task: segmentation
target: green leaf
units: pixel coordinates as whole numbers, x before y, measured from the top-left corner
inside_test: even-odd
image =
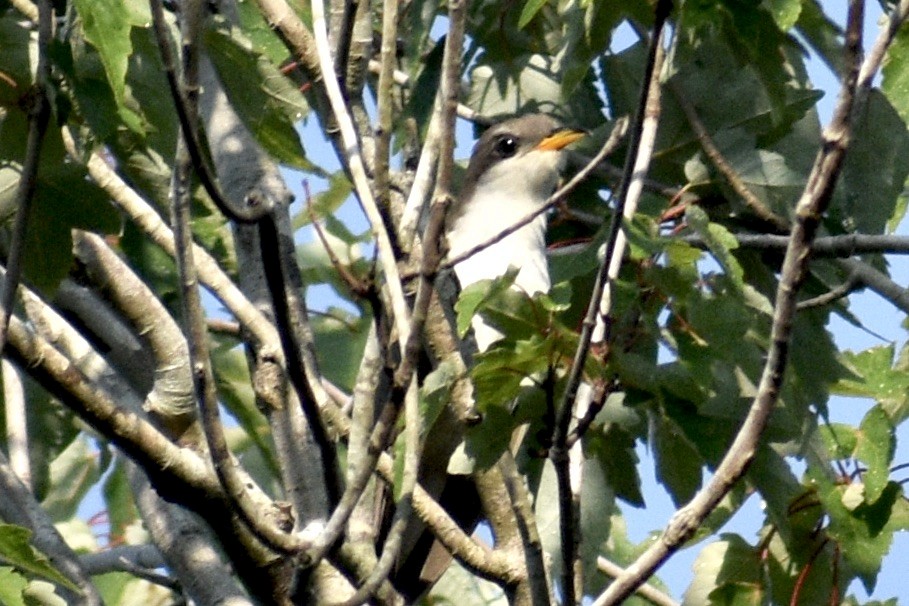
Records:
[[[40,160],[36,187],[26,235],[25,248],[28,252],[23,259],[23,274],[28,283],[47,295],[52,295],[60,281],[69,273],[72,262],[72,248],[71,231],[73,227],[109,233],[116,231],[120,225],[120,218],[101,189],[88,179],[84,168],[66,160],[59,130],[51,128],[45,136]],[[24,146],[27,135],[27,124],[25,114],[19,111],[10,111],[0,123],[0,213],[10,212],[16,203],[15,196],[25,151]]]
[[[550,357],[550,347],[541,335],[512,344],[501,342],[490,350],[477,355],[475,365],[471,372],[474,382],[476,403],[479,410],[484,411],[496,407],[508,407],[521,391],[523,381],[527,378],[548,370]]]
[[[50,465],[50,488],[41,505],[51,518],[58,522],[72,518],[85,495],[99,480],[99,472],[96,455],[89,443],[83,436],[74,440]]]
[[[822,425],[819,429],[820,435],[827,449],[835,459],[846,459],[852,457],[855,451],[858,440],[858,433],[855,427],[846,424],[836,423]]]
[[[844,66],[842,36],[842,29],[827,16],[818,0],[802,0],[802,5],[797,24],[798,31],[823,61],[837,74],[842,74]]]
[[[0,107],[14,107],[18,104],[20,97],[26,94],[32,82],[32,50],[34,46],[34,40],[30,29],[15,11],[6,11],[0,18],[0,38],[3,42],[3,51],[0,55],[0,71],[3,75],[3,81],[0,85]]]
[[[657,481],[666,487],[676,507],[680,507],[691,499],[701,486],[702,460],[697,450],[684,434],[683,430],[672,420],[667,417],[658,417],[653,420],[653,449]]]
[[[461,291],[459,298],[454,308],[457,314],[457,329],[459,336],[464,337],[470,328],[472,320],[482,305],[494,297],[510,288],[518,274],[518,268],[511,267],[507,273],[495,280],[483,280],[470,285]]]
[[[597,573],[597,559],[609,537],[611,529],[607,519],[603,514],[615,508],[615,492],[610,480],[612,476],[606,469],[601,458],[585,458],[582,463],[579,530],[582,538],[579,556],[582,563],[585,582],[585,594],[595,594],[602,590],[604,580]],[[555,560],[559,559],[557,554],[553,554]]]
[[[518,28],[523,29],[531,21],[547,2],[547,0],[527,0],[522,10],[518,23]]]
[[[117,457],[112,471],[106,475],[102,489],[104,497],[105,508],[110,527],[109,532],[112,541],[124,540],[129,526],[139,521],[139,513],[135,503],[126,470],[125,464],[122,458]]]
[[[560,578],[562,568],[560,529],[559,523],[560,513],[557,476],[555,468],[551,461],[547,458],[544,462],[538,488],[534,497],[534,513],[542,546],[552,563],[552,573],[554,578]]]
[[[426,376],[420,388],[421,402],[423,406],[422,419],[424,424],[423,431],[424,438],[428,429],[432,427],[442,410],[450,401],[451,390],[455,382],[462,378],[456,365],[452,361],[445,359],[435,369]]]
[[[641,492],[641,482],[637,469],[639,461],[635,449],[635,440],[629,433],[616,424],[611,424],[601,432],[590,432],[584,442],[585,448],[590,454],[598,459],[608,480],[609,485],[617,497],[636,507],[645,507],[644,498]]]
[[[482,55],[470,71],[470,88],[467,104],[484,116],[491,117],[503,116],[534,111],[549,113],[569,124],[592,128],[600,125],[603,120],[601,109],[602,104],[593,86],[576,88],[569,99],[562,96],[562,73],[554,58],[541,54],[528,54],[505,61],[500,61]]]
[[[902,487],[896,482],[889,482],[877,500],[872,503],[864,502],[852,508],[847,507],[849,486],[835,483],[827,477],[824,471],[809,465],[809,475],[818,487],[818,494],[830,520],[828,533],[838,544],[840,553],[858,576],[869,593],[873,592],[883,559],[891,547],[893,531],[901,530],[899,517],[893,515],[902,499]]]
[[[315,166],[307,159],[294,124],[308,114],[308,106],[297,87],[277,69],[274,64],[249,47],[248,43],[234,30],[229,31],[223,28],[207,28],[204,38],[210,57],[232,106],[250,132],[263,147],[281,163],[304,170],[315,171]]]
[[[901,361],[895,368],[893,364],[894,346],[889,345],[873,347],[858,353],[847,351],[843,353],[844,360],[857,374],[859,378],[843,378],[831,387],[831,391],[841,395],[869,397],[875,399],[887,413],[892,423],[896,426],[909,416],[909,377]]]
[[[881,495],[888,484],[890,473],[890,465],[892,461],[895,449],[895,441],[894,428],[883,409],[879,406],[874,406],[864,417],[857,433],[857,440],[855,456],[868,467],[863,477],[865,488],[865,500],[872,505]]]
[[[131,17],[126,4],[120,0],[75,0],[74,5],[80,18],[85,38],[97,51],[121,117],[135,116],[133,110],[126,107],[126,77],[129,59],[133,51],[130,36],[132,27],[130,22]],[[126,123],[136,125],[135,118],[129,118]]]
[[[765,600],[761,575],[762,564],[759,551],[736,534],[721,534],[721,540],[705,546],[699,553],[693,566],[694,578],[684,595],[684,603],[689,604],[720,605],[731,605],[762,604]]]
[[[349,197],[352,191],[352,185],[343,171],[337,171],[330,176],[327,188],[312,197],[312,201],[304,200],[304,206],[298,214],[294,216],[293,223],[294,230],[298,230],[312,223],[314,215],[317,221],[322,220],[335,213],[338,209]]]
[[[317,359],[326,378],[344,389],[351,390],[353,389],[372,319],[367,315],[355,315],[338,308],[329,308],[325,314],[314,315],[309,319],[313,330]]]
[[[888,47],[882,69],[882,81],[881,88],[884,93],[904,122],[909,122],[909,30],[900,28],[892,44]]]
[[[904,161],[909,154],[909,134],[906,124],[885,96],[876,89],[871,89],[861,112],[857,113],[849,149],[843,168],[841,180],[835,191],[830,210],[830,220],[831,230],[874,234],[883,232],[895,211],[898,199],[903,192],[909,172],[909,163]]]
[[[687,223],[704,238],[705,242],[717,260],[732,278],[734,283],[740,286],[743,284],[743,271],[737,260],[732,256],[731,251],[738,248],[738,242],[733,234],[720,225],[710,222],[706,212],[697,205],[689,205],[686,210],[685,218]]]
[[[6,606],[25,606],[22,595],[28,583],[27,579],[14,568],[7,566],[0,566],[0,602]]]
[[[459,447],[451,459],[448,472],[458,474],[467,474],[487,468],[495,463],[509,446],[512,433],[519,420],[515,417],[503,406],[493,406],[484,411],[482,421],[478,424],[468,428],[463,446]]]
[[[801,13],[802,7],[802,0],[769,0],[769,10],[780,30],[787,31],[795,25]]]
[[[0,559],[11,565],[16,569],[29,574],[36,575],[73,590],[77,590],[76,586],[51,565],[47,557],[35,549],[30,543],[32,532],[25,528],[10,524],[0,523]]]

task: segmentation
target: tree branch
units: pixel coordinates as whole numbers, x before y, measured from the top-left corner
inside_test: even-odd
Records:
[[[115,254],[99,236],[81,231],[74,231],[74,250],[77,257],[85,264],[87,272],[97,291],[121,311],[139,335],[147,342],[155,360],[155,383],[147,398],[147,409],[156,414],[179,436],[196,418],[195,401],[186,340],[176,323],[148,286]]]
[[[7,360],[3,358],[0,362],[0,376],[2,374],[4,418],[6,433],[6,445],[9,456],[9,465],[12,472],[22,483],[25,487],[32,489],[32,476],[29,455],[29,439],[27,413],[27,406],[24,387],[19,371]]]
[[[745,204],[757,217],[781,233],[789,232],[789,224],[788,220],[774,213],[767,205],[748,189],[741,177],[729,163],[713,140],[705,125],[700,119],[694,106],[688,99],[682,87],[673,79],[669,79],[667,83],[683,111],[703,150],[715,167],[726,179],[736,194],[743,200]]]
[[[254,346],[265,349],[266,357],[281,357],[280,343],[276,329],[270,322],[243,293],[209,253],[199,245],[192,243],[192,250],[200,280],[213,296],[235,316],[252,340]],[[113,203],[131,219],[135,225],[170,256],[175,259],[176,251],[173,233],[150,204],[143,199],[141,195],[131,188],[97,152],[92,152],[86,164],[90,176],[111,198]],[[80,156],[71,133],[67,127],[62,130],[64,143],[71,158],[79,162]]]

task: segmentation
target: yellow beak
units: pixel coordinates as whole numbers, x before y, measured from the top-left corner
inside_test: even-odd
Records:
[[[570,129],[563,129],[543,139],[535,148],[536,150],[547,151],[557,151],[587,135],[586,132]]]

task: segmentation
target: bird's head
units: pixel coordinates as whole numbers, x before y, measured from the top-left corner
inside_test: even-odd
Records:
[[[477,199],[487,199],[493,195],[503,204],[516,201],[522,206],[535,202],[541,204],[553,193],[558,183],[565,160],[561,150],[584,135],[581,131],[567,128],[550,116],[542,114],[530,114],[502,122],[488,129],[480,138],[473,150],[460,199],[466,205]]]

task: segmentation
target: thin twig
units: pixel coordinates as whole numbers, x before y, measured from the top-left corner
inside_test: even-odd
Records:
[[[259,222],[259,239],[266,279],[271,297],[278,331],[287,363],[286,370],[297,395],[322,460],[323,478],[330,508],[336,507],[341,496],[342,484],[339,473],[335,444],[330,437],[319,410],[318,400],[313,392],[313,387],[304,370],[304,339],[301,333],[308,321],[305,315],[304,303],[300,300],[296,289],[290,285],[286,277],[285,263],[294,258],[292,253],[283,250],[281,245],[282,239],[279,234],[272,215]]]
[[[466,13],[463,2],[449,4],[449,29],[445,41],[439,87],[424,144],[400,221],[400,240],[408,251],[412,245],[420,218],[423,214],[426,202],[429,198],[429,191],[434,183],[433,201],[451,198],[451,180],[455,142],[455,124],[458,113],[461,84],[462,59],[466,22]]]
[[[28,223],[36,190],[42,144],[50,120],[51,110],[47,87],[50,83],[49,46],[53,36],[54,14],[50,0],[38,0],[38,58],[35,80],[26,100],[29,122],[24,159],[14,200],[16,211],[6,263],[6,273],[0,291],[0,353],[4,349],[16,291],[21,277],[23,255],[25,248]]]
[[[332,266],[339,276],[345,282],[352,293],[359,296],[365,296],[370,289],[370,285],[364,280],[358,278],[351,273],[347,266],[342,263],[329,242],[325,234],[311,203],[312,197],[310,193],[308,182],[304,182],[304,189],[306,209],[310,217],[310,222],[317,235],[322,246],[327,255]]]
[[[177,267],[180,278],[180,292],[194,384],[204,433],[215,472],[231,507],[255,536],[272,548],[289,553],[295,552],[298,547],[287,535],[274,525],[270,517],[251,500],[250,494],[238,472],[225,437],[220,415],[216,385],[208,349],[206,326],[194,263],[190,225],[190,207],[189,176],[191,168],[191,160],[182,141],[178,140],[171,194],[172,200],[171,221],[174,231]]]
[[[885,273],[866,263],[857,259],[842,259],[837,262],[845,271],[854,276],[865,286],[891,303],[905,313],[909,314],[909,290],[898,284]]]
[[[678,602],[655,586],[648,583],[644,583],[635,589],[637,595],[649,601],[657,606],[681,606]],[[597,568],[609,577],[615,578],[624,573],[624,569],[620,566],[600,555],[597,559]]]
[[[652,149],[651,141],[655,136],[655,124],[645,132],[645,122],[654,122],[659,112],[659,79],[664,52],[662,44],[663,27],[671,9],[671,1],[660,0],[656,8],[653,34],[651,38],[639,99],[627,153],[623,178],[617,196],[606,244],[606,252],[598,270],[583,323],[578,347],[568,376],[566,388],[557,409],[550,451],[550,456],[559,478],[559,508],[564,581],[563,586],[567,603],[573,605],[573,573],[577,556],[574,511],[571,489],[567,438],[584,367],[601,311],[602,303],[611,271],[616,270],[624,251],[624,239],[620,239],[621,226],[628,202],[632,201],[629,209],[633,211],[641,186],[636,180],[646,174]]]
[[[846,63],[849,67],[831,123],[822,134],[822,144],[804,192],[795,210],[795,221],[778,286],[769,349],[755,399],[735,439],[707,485],[689,503],[675,514],[660,539],[646,551],[595,600],[594,606],[617,604],[626,598],[641,584],[693,534],[703,521],[747,470],[779,394],[783,379],[799,288],[807,275],[811,243],[824,211],[829,204],[845,155],[851,130],[850,118],[856,94],[856,85],[860,67],[861,37],[864,3],[860,0],[851,0],[849,10],[846,38]]]
[[[809,309],[826,306],[831,304],[847,296],[854,291],[863,287],[864,285],[857,275],[852,272],[843,283],[818,296],[800,301],[797,306],[797,311],[803,311]]]
[[[789,232],[789,222],[772,211],[767,205],[748,189],[741,177],[729,163],[714,141],[706,127],[700,118],[694,105],[690,102],[681,86],[675,80],[669,79],[668,85],[684,113],[701,146],[708,158],[727,181],[734,191],[754,214],[758,218],[770,225],[778,232],[785,233]]]
[[[327,93],[335,119],[337,120],[343,145],[344,159],[352,179],[360,205],[370,224],[378,249],[379,262],[383,272],[391,301],[393,320],[399,342],[405,344],[409,336],[409,310],[404,293],[391,240],[372,192],[354,126],[334,71],[326,27],[324,4],[323,0],[312,0],[312,10],[314,37]]]

